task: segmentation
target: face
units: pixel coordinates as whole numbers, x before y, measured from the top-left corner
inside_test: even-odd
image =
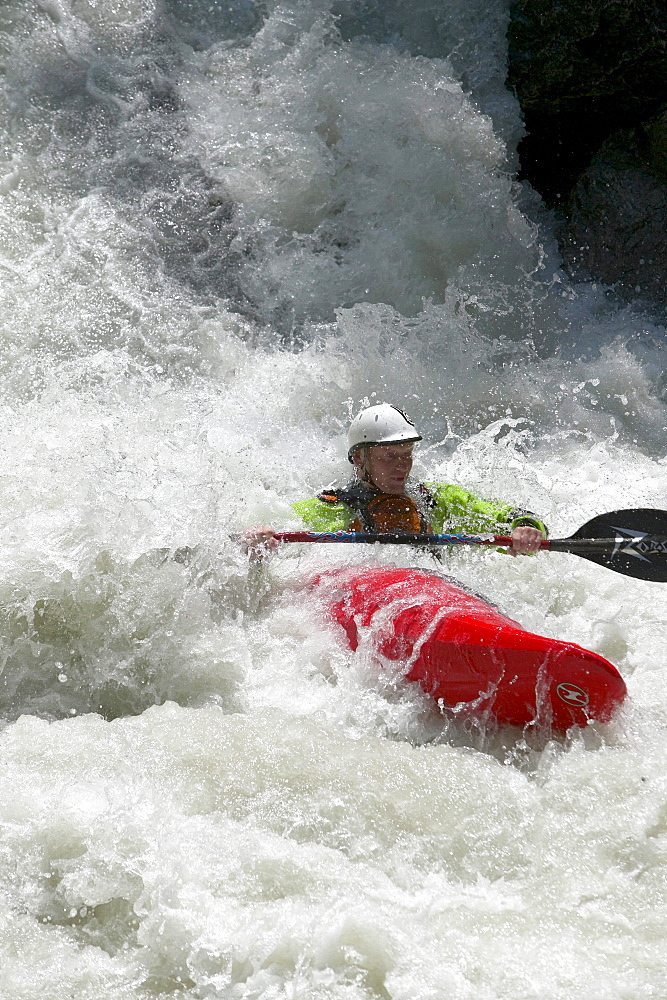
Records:
[[[384,493],[395,494],[403,494],[413,463],[413,442],[401,443],[403,444],[380,445],[356,451],[353,456],[354,464],[359,467],[363,466],[367,477],[379,489]]]

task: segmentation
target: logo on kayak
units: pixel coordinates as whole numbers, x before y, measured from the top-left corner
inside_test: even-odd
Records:
[[[568,705],[578,707],[584,707],[588,705],[589,701],[589,697],[586,691],[574,684],[566,682],[562,682],[556,686],[556,692],[561,699]]]

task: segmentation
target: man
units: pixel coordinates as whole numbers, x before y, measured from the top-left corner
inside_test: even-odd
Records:
[[[343,488],[325,490],[315,498],[295,503],[293,507],[310,530],[392,531],[507,534],[512,538],[508,551],[512,556],[536,552],[548,532],[542,521],[532,513],[502,502],[485,500],[456,485],[439,483],[420,483],[410,480],[414,444],[422,439],[405,412],[390,404],[382,403],[363,409],[352,421],[348,434],[348,458],[355,468],[355,477]],[[245,550],[257,555],[278,545],[274,529],[261,526],[244,533],[241,540]]]

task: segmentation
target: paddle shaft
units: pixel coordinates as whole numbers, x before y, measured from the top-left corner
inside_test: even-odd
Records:
[[[571,553],[597,563],[624,575],[656,582],[667,582],[667,512],[653,509],[631,509],[615,511],[593,518],[570,537],[562,539],[542,540],[541,550]],[[424,548],[446,546],[510,546],[511,540],[509,536],[490,535],[435,534],[396,532],[357,532],[341,531],[331,532],[293,531],[276,533],[276,539],[285,542],[347,543],[370,543],[411,545]]]
[[[509,537],[497,542],[495,536],[475,536],[398,532],[357,532],[341,531],[331,532],[289,531],[276,533],[275,538],[285,542],[353,543],[369,543],[437,546],[466,544],[479,545],[510,544]]]
[[[508,536],[474,536],[450,534],[413,533],[399,532],[348,532],[344,531],[328,532],[288,531],[276,533],[276,538],[284,542],[294,542],[388,544],[395,544],[425,546],[469,545],[490,546],[509,546],[513,540]],[[607,551],[628,541],[617,536],[607,538],[581,538],[545,539],[540,544],[540,550],[578,553]],[[667,536],[661,537],[644,538],[644,544],[650,547],[651,552],[667,555]]]

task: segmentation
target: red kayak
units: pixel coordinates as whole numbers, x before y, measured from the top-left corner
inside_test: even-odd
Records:
[[[625,683],[616,668],[602,657],[575,644],[532,634],[481,599],[445,578],[418,570],[383,567],[359,569],[355,568],[321,574],[315,582],[325,589],[333,618],[344,628],[353,651],[369,636],[379,656],[406,663],[405,680],[419,682],[423,689],[445,707],[494,718],[498,723],[522,727],[528,724],[549,725],[559,732],[594,721],[608,722],[627,694]]]

